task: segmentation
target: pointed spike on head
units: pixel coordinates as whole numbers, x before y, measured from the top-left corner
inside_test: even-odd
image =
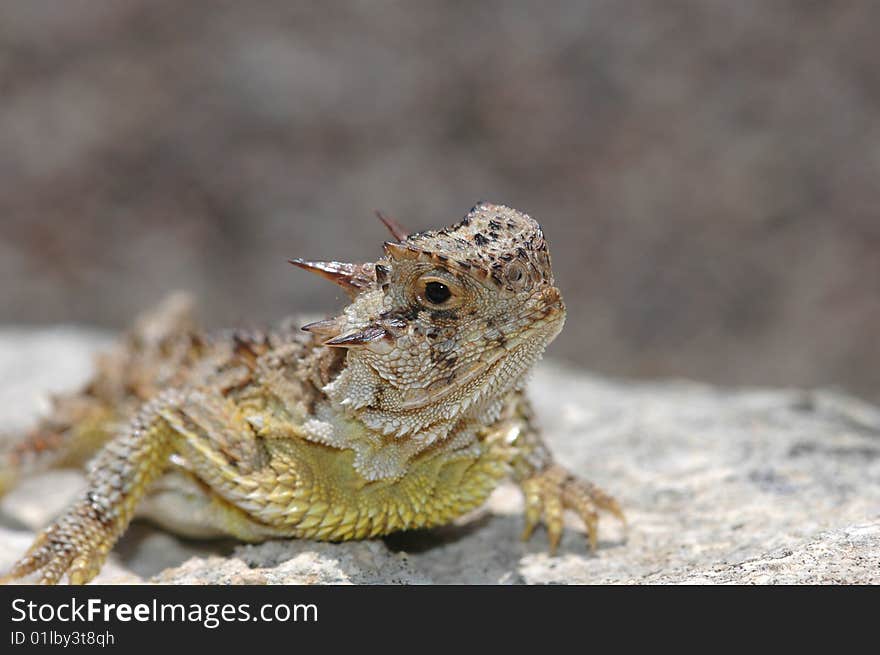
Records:
[[[375,264],[375,275],[377,284],[384,285],[388,281],[391,271],[389,267],[383,264]]]
[[[389,241],[385,241],[384,246],[385,250],[389,257],[397,261],[412,260],[416,260],[420,258],[421,252],[417,249],[411,246],[399,243]]]
[[[398,242],[402,242],[409,236],[410,232],[404,228],[394,219],[384,214],[380,210],[375,210],[375,214]]]
[[[344,262],[328,261],[309,261],[298,258],[288,259],[291,264],[330,280],[344,289],[352,298],[375,280],[373,264],[356,264]]]
[[[338,336],[341,330],[338,319],[326,319],[310,323],[301,327],[301,330],[311,333],[324,340]]]
[[[339,278],[349,278],[355,273],[355,264],[331,261],[309,261],[298,258],[293,258],[288,260],[288,262],[298,267],[326,278],[332,281],[337,282]]]
[[[324,342],[324,345],[339,347],[354,347],[366,345],[389,336],[387,331],[383,328],[378,326],[370,326],[360,330],[347,334],[341,335]]]

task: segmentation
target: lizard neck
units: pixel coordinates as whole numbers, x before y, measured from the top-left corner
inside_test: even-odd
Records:
[[[472,366],[470,377],[462,374],[447,385],[425,390],[419,387],[403,388],[382,377],[356,350],[347,354],[346,366],[324,389],[327,398],[336,410],[382,436],[400,439],[415,438],[431,443],[445,438],[461,424],[489,425],[497,419],[505,399],[514,391],[522,388],[525,380],[525,371],[510,371],[509,358],[498,358],[480,366]]]

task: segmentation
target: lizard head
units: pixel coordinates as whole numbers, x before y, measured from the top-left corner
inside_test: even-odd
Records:
[[[457,224],[445,229],[408,234],[394,222],[382,217],[397,240],[385,242],[385,256],[371,264],[293,261],[298,265],[328,277],[348,290],[353,300],[340,317],[304,326],[325,346],[349,349],[345,370],[326,390],[387,433],[407,434],[439,422],[494,408],[513,389],[521,385],[527,372],[562,328],[566,311],[559,291],[555,285],[547,245],[539,224],[527,215],[505,206],[480,202]]]

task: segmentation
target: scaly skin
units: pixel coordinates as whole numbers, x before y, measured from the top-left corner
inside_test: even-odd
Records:
[[[270,332],[198,333],[186,300],[177,295],[139,322],[119,347],[100,361],[96,377],[83,392],[56,400],[55,412],[6,455],[0,474],[0,492],[21,476],[53,466],[75,465],[98,449],[88,468],[88,489],[45,530],[5,578],[12,581],[36,573],[42,583],[86,583],[98,573],[110,550],[137,512],[187,536],[225,535],[255,542],[279,536],[339,541],[368,538],[399,530],[441,525],[482,504],[501,479],[512,476],[525,492],[526,538],[543,520],[554,551],[562,534],[564,509],[575,510],[585,523],[591,547],[596,546],[598,508],[624,517],[613,498],[556,464],[536,430],[522,390],[527,373],[562,327],[565,314],[540,226],[528,216],[504,206],[480,203],[455,227],[409,235],[391,219],[380,216],[396,239],[385,244],[385,256],[370,264],[291,261],[344,287],[353,300],[339,317],[304,326],[307,336],[287,325]]]

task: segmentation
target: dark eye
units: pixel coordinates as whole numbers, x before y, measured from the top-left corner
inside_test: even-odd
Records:
[[[448,286],[440,282],[434,281],[429,281],[425,286],[425,298],[430,302],[436,305],[440,305],[448,301],[451,296],[451,291]]]

